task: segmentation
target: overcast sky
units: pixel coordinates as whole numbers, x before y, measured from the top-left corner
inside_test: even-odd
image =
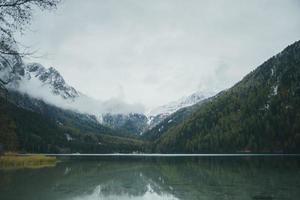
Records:
[[[249,1],[237,0],[212,1],[188,0],[64,0],[55,12],[36,12],[28,31],[19,39],[23,44],[28,45],[38,50],[38,55],[43,57],[31,59],[40,63],[47,67],[52,66],[59,70],[67,82],[78,90],[96,99],[105,100],[112,98],[120,98],[129,103],[141,103],[148,109],[174,100],[197,91],[219,91],[231,86],[264,61],[281,50],[288,45],[300,39],[300,0],[253,0]]]

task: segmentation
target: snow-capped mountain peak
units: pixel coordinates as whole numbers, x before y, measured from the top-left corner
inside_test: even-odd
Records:
[[[182,98],[176,101],[171,102],[168,104],[161,106],[149,111],[147,114],[148,121],[147,122],[149,129],[153,128],[155,126],[165,119],[170,115],[181,109],[198,103],[214,95],[216,93],[212,92],[204,92],[198,91],[186,97],[182,97]]]
[[[182,98],[176,101],[170,102],[170,103],[156,108],[148,112],[148,116],[167,115],[169,115],[177,111],[182,108],[186,107],[191,106],[201,101],[214,95],[214,93],[212,92],[204,92],[198,91],[186,97],[182,97]]]
[[[41,84],[49,86],[54,94],[60,96],[65,99],[73,99],[77,97],[79,97],[80,94],[72,87],[67,84],[64,79],[56,69],[52,67],[48,68],[46,68],[40,64],[36,63],[30,63],[25,66],[25,77],[29,80],[34,77],[40,80]]]

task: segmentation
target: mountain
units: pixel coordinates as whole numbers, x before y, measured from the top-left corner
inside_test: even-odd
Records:
[[[43,94],[45,99],[51,95],[58,96],[64,99],[74,99],[80,96],[80,93],[66,83],[64,79],[57,70],[52,67],[46,68],[40,64],[34,63],[25,64],[19,54],[14,55],[1,55],[0,60],[0,79],[6,83],[6,87],[10,90],[16,90],[25,93],[35,94],[34,93],[38,94],[33,97],[42,98]],[[45,96],[46,92],[49,92],[48,96]],[[37,93],[43,91],[45,92],[42,94]],[[36,90],[41,90],[37,92]]]
[[[167,122],[168,121],[174,121],[173,117],[168,117],[171,115],[184,108],[189,107],[198,103],[214,95],[214,93],[210,92],[202,92],[198,91],[186,97],[182,97],[182,98],[176,101],[171,102],[168,104],[161,106],[160,106],[149,111],[147,115],[148,117],[148,123],[147,130],[151,130],[152,129],[168,118]],[[158,130],[154,132],[161,132],[161,130]]]
[[[52,107],[63,109],[67,113],[73,113],[73,116],[79,116],[83,117],[83,121],[89,122],[86,124],[92,124],[92,127],[99,126],[100,123],[105,126],[119,130],[113,132],[127,135],[138,135],[146,127],[146,116],[140,113],[131,113],[130,111],[132,106],[119,101],[101,101],[95,100],[81,93],[67,83],[58,71],[54,67],[46,68],[38,63],[34,63],[24,64],[20,56],[16,55],[8,55],[0,59],[0,78],[9,84],[5,86],[11,91],[10,100],[16,104],[30,110],[40,112],[46,115],[50,114],[46,112],[51,112],[51,109],[46,109],[47,106]],[[60,116],[55,116],[59,119],[60,119]],[[89,116],[88,120],[85,116]],[[41,103],[41,100],[46,103]]]
[[[133,133],[120,130],[115,130],[100,123],[101,116],[75,109],[83,102],[87,104],[87,100],[93,106],[98,103],[77,91],[76,89],[68,85],[58,71],[53,68],[46,68],[37,63],[25,64],[19,55],[1,55],[0,60],[0,78],[3,82],[4,86],[8,89],[8,95],[6,98],[6,92],[2,86],[0,88],[0,106],[1,110],[0,123],[0,143],[4,145],[6,149],[30,152],[49,152],[54,153],[85,152],[104,153],[141,151],[142,142],[133,138]],[[7,103],[4,99],[8,99]]]
[[[186,117],[190,115],[194,112],[204,103],[212,100],[215,96],[213,97],[204,98],[194,104],[184,107],[181,108],[175,112],[168,115],[164,115],[164,117],[157,121],[156,122],[158,123],[152,123],[154,126],[148,129],[142,134],[142,138],[146,140],[153,141],[155,141],[161,137],[166,131],[182,122]]]
[[[53,94],[58,95],[65,99],[73,99],[77,97],[81,94],[72,87],[67,84],[64,79],[60,74],[55,68],[51,67],[47,69],[43,66],[41,64],[35,63],[29,63],[31,64],[26,64],[25,68],[24,66],[25,72],[25,76],[27,80],[35,81],[32,79],[38,79],[41,83],[42,85],[47,86],[50,88],[53,93]]]
[[[120,114],[108,113],[102,115],[102,124],[117,130],[124,132],[132,133],[137,136],[141,136],[144,138],[150,139],[158,138],[163,129],[169,127],[169,125],[172,125],[177,121],[182,118],[193,110],[192,108],[187,108],[197,104],[201,104],[200,102],[204,101],[208,98],[214,94],[212,93],[197,92],[187,97],[184,97],[178,100],[162,106],[156,108],[148,112],[148,114],[146,115],[139,113]],[[177,112],[179,114],[173,114]]]
[[[138,136],[142,134],[147,127],[147,121],[148,121],[147,117],[143,114],[136,113],[122,114],[115,114],[107,113],[102,115],[102,124],[112,128],[118,131],[124,132],[128,134],[132,134],[136,136]]]
[[[122,152],[127,153],[135,151],[144,151],[145,144],[138,140],[134,139],[103,134],[104,130],[96,132],[90,132],[93,127],[87,129],[76,126],[71,122],[66,121],[62,122],[58,121],[50,116],[28,110],[17,106],[9,101],[7,101],[0,95],[0,145],[3,145],[5,150],[38,153],[73,153],[77,152],[86,153],[107,153]],[[69,118],[65,117],[61,117],[68,120]],[[61,112],[61,114],[65,114],[65,112]]]
[[[261,152],[300,152],[300,48],[300,40],[285,49],[280,53],[266,61],[231,88],[223,92],[210,101],[204,103],[194,112],[179,123],[165,131],[155,143],[155,151],[159,152],[178,153],[209,153]]]
[[[26,94],[21,93],[14,91],[9,91],[7,99],[10,102],[19,107],[38,113],[51,119],[60,125],[66,125],[71,126],[80,130],[81,131],[97,133],[111,135],[122,135],[122,133],[113,130],[107,127],[100,124],[94,115],[78,113],[71,110],[66,110],[44,102],[43,100],[36,99]]]
[[[53,68],[47,69],[41,65],[36,63],[26,64],[23,63],[21,58],[17,55],[9,55],[4,59],[0,59],[0,74],[3,81],[8,82],[7,87],[9,90],[8,100],[17,106],[40,114],[60,123],[67,123],[79,129],[97,133],[116,135],[120,132],[114,131],[100,124],[95,116],[90,114],[75,112],[74,110],[61,108],[45,101],[53,96],[69,102],[72,103],[75,99],[80,97],[80,93],[66,83],[61,75]],[[31,96],[32,92],[37,92],[37,90],[43,91],[45,93],[38,94],[41,96]]]
[[[198,91],[186,97],[182,97],[182,98],[176,101],[174,101],[162,106],[160,106],[149,111],[148,115],[150,116],[165,115],[169,115],[179,110],[179,109],[193,105],[203,100],[212,96],[213,96],[214,93],[210,92],[206,92],[206,93],[199,91]]]
[[[143,114],[131,112],[117,113],[113,110],[121,104],[110,104],[106,107],[80,93],[74,88],[68,85],[58,71],[53,68],[47,68],[35,63],[25,65],[22,60],[15,55],[8,55],[0,58],[0,77],[2,81],[9,89],[8,102],[5,101],[5,93],[0,87],[0,120],[1,142],[11,149],[17,148],[21,150],[32,152],[118,152],[147,151],[167,153],[225,153],[248,152],[300,152],[300,41],[298,41],[264,63],[231,88],[216,95],[197,93],[153,110],[148,114],[148,118]],[[88,103],[89,109],[80,110],[78,106]],[[62,108],[54,104],[58,99]],[[136,140],[140,136],[144,141]],[[149,142],[153,143],[150,147]],[[89,112],[92,108],[93,112]]]
[[[28,95],[33,98],[23,98],[25,95],[19,95],[14,101],[23,107],[28,108],[34,111],[41,111],[41,105],[38,100],[42,100],[47,104],[64,109],[68,112],[72,111],[83,114],[93,116],[90,123],[94,124],[93,118],[103,125],[117,130],[116,132],[122,133],[122,134],[138,136],[151,129],[161,122],[171,114],[182,108],[190,106],[212,95],[213,94],[198,92],[191,95],[152,110],[147,116],[139,112],[134,112],[135,110],[127,105],[128,109],[124,109],[125,104],[118,101],[113,103],[109,101],[107,102],[103,102],[95,100],[81,93],[67,83],[58,71],[54,67],[46,68],[38,63],[31,63],[25,64],[18,55],[7,55],[5,60],[0,58],[0,63],[2,63],[2,67],[0,67],[0,76],[9,82],[7,86],[14,94],[17,92]],[[34,102],[28,104],[29,100]],[[25,100],[23,103],[21,99]]]

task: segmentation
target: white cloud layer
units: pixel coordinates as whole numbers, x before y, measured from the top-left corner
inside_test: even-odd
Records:
[[[83,113],[93,114],[101,120],[101,114],[108,113],[120,113],[127,114],[132,112],[137,113],[144,113],[144,106],[140,104],[131,104],[125,103],[122,99],[118,98],[114,98],[104,101],[96,100],[87,96],[81,93],[80,96],[73,99],[65,99],[58,95],[54,95],[51,86],[48,84],[44,84],[37,78],[33,76],[30,80],[23,78],[21,81],[17,90],[23,93],[25,93],[35,98],[43,100],[46,102],[59,107],[76,111]]]
[[[289,44],[300,39],[300,3],[296,0],[255,0],[251,1],[229,0],[208,0],[204,1],[194,0],[123,0],[90,0],[86,1],[78,0],[65,0],[59,7],[57,11],[51,12],[36,13],[30,30],[20,38],[21,42],[39,49],[39,54],[48,56],[29,60],[39,62],[46,66],[52,66],[58,69],[69,84],[90,96],[104,101],[113,98],[118,102],[121,99],[133,104],[137,103],[146,105],[146,108],[155,107],[189,94],[197,90],[214,91],[224,89],[231,86],[249,72],[271,56],[277,53]]]

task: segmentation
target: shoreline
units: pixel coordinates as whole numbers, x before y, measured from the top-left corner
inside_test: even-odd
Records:
[[[99,154],[83,154],[79,153],[65,154],[51,154],[35,153],[32,153],[28,154],[17,154],[20,156],[36,155],[53,156],[58,156],[58,157],[62,156],[83,157],[94,157],[92,156],[99,157],[271,157],[275,156],[296,157],[300,156],[300,154],[293,154],[267,153],[260,153],[262,154],[255,153],[251,154],[247,153],[227,154],[163,154],[153,153],[155,154],[143,153],[138,154],[130,153],[119,153]]]

